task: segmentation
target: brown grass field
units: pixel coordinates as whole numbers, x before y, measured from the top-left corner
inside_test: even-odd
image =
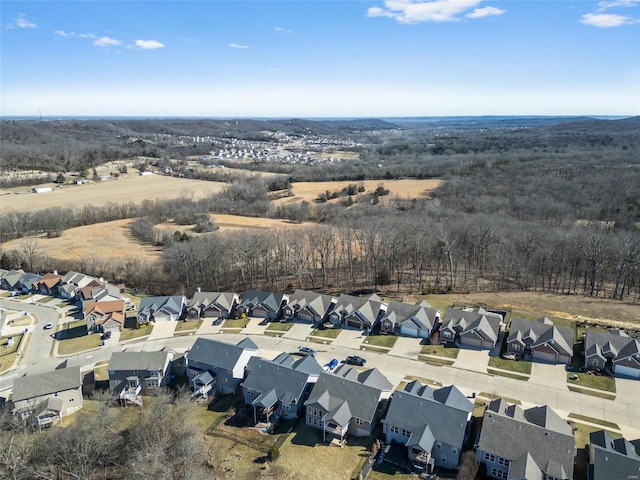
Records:
[[[115,203],[125,203],[130,202],[139,203],[146,199],[170,199],[193,194],[194,198],[201,198],[220,191],[227,185],[220,182],[212,182],[173,177],[155,174],[145,177],[132,173],[125,177],[99,182],[94,182],[84,185],[67,185],[63,188],[59,188],[53,184],[41,185],[53,187],[55,191],[38,194],[31,193],[31,187],[20,187],[9,189],[3,189],[0,193],[0,206],[3,211],[14,210],[39,209],[53,207],[96,205],[104,205],[110,202]]]
[[[312,203],[317,199],[319,195],[327,191],[332,192],[339,191],[351,184],[363,185],[365,189],[364,194],[371,193],[381,184],[386,188],[390,190],[390,197],[413,198],[427,197],[431,191],[441,185],[442,180],[436,179],[402,179],[398,180],[376,180],[354,181],[318,182],[298,182],[292,184],[292,197],[287,197],[275,201],[281,203],[301,202],[306,201]],[[331,201],[338,202],[342,199],[338,198]]]

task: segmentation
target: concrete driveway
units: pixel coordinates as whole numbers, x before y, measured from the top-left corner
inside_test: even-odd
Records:
[[[558,388],[567,388],[567,381],[565,365],[561,364],[557,365],[533,362],[532,364],[531,375],[528,382],[543,385],[552,385]]]
[[[409,337],[398,337],[395,344],[392,348],[388,354],[401,357],[410,358],[417,360],[422,347],[421,342],[422,339]]]
[[[157,339],[173,337],[177,323],[176,321],[158,321],[154,323],[153,330],[147,340],[157,340]]]
[[[454,368],[483,373],[487,373],[487,367],[489,356],[489,351],[485,350],[465,349],[461,347],[458,356],[453,365]]]

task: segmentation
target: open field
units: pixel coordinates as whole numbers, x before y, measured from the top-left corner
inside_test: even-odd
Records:
[[[633,329],[640,329],[640,310],[637,304],[626,303],[615,300],[577,295],[563,295],[533,292],[483,292],[478,293],[413,296],[404,296],[404,302],[413,303],[419,300],[425,300],[444,314],[446,308],[454,303],[472,306],[479,304],[528,312],[542,316],[554,316],[576,321],[587,321],[591,323]]]
[[[31,193],[31,187],[20,187],[2,190],[0,196],[0,203],[4,211],[13,210],[39,209],[51,207],[62,207],[71,206],[82,207],[86,205],[104,205],[108,203],[123,203],[130,202],[139,203],[146,199],[166,199],[177,198],[186,193],[200,199],[212,193],[220,192],[226,184],[219,182],[212,182],[173,177],[154,174],[150,176],[140,176],[134,173],[127,176],[101,182],[93,182],[83,185],[68,185],[63,188],[59,188],[53,184],[41,185],[52,187],[55,191],[38,194]]]
[[[431,191],[441,185],[442,181],[437,179],[401,179],[399,180],[375,180],[353,181],[317,182],[300,182],[292,183],[292,197],[287,197],[277,200],[276,203],[289,203],[306,201],[312,203],[317,199],[319,195],[327,191],[332,192],[336,192],[347,187],[351,184],[363,185],[365,189],[364,194],[372,193],[380,184],[390,191],[389,197],[416,198],[427,197]],[[340,198],[332,200],[340,202]]]

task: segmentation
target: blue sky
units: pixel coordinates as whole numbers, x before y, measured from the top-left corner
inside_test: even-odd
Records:
[[[188,116],[245,117],[360,117],[474,115],[640,115],[640,0],[586,1],[469,0],[293,1],[69,1],[1,1],[0,115]]]

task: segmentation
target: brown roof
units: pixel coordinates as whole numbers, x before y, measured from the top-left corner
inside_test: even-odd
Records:
[[[48,288],[52,288],[60,282],[62,278],[60,275],[53,273],[47,273],[37,282],[36,283],[37,285],[42,284],[46,285]]]
[[[99,325],[111,319],[123,324],[125,319],[125,305],[124,300],[120,299],[118,300],[99,302],[91,302],[86,305],[84,313],[85,317],[94,312],[103,316],[104,318],[96,322]]]

